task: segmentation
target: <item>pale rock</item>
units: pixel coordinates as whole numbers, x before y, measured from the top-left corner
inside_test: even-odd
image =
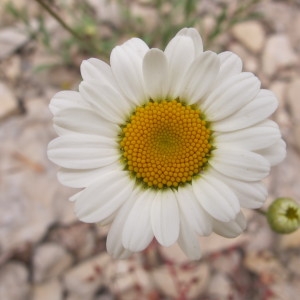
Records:
[[[299,152],[295,148],[288,145],[287,148],[287,153],[286,157],[282,163],[281,163],[273,169],[273,178],[272,189],[274,194],[279,196],[280,195],[287,197],[290,197],[299,202],[300,196],[299,173],[300,167]],[[281,238],[286,239],[288,245],[291,243],[297,243],[300,247],[300,235],[298,235],[298,240],[293,241],[293,235],[297,236],[296,232],[290,234],[281,236]],[[287,141],[292,145],[294,142],[294,138],[292,135]]]
[[[6,27],[8,28],[1,29],[0,32],[0,60],[6,59],[7,57],[13,53],[18,49],[24,45],[29,39],[29,35],[25,33],[25,31],[15,27]]]
[[[262,64],[265,75],[272,76],[281,69],[293,66],[299,62],[298,58],[293,49],[289,40],[286,35],[282,34],[274,34],[267,40],[265,48],[263,52],[262,59]]]
[[[73,261],[72,257],[64,248],[57,244],[51,243],[46,243],[37,247],[34,254],[33,259],[33,276],[34,282],[42,282],[60,275],[72,265]]]
[[[31,97],[30,99],[26,99],[24,106],[25,106],[26,114],[26,118],[30,119],[32,121],[38,121],[43,122],[52,118],[52,115],[50,111],[48,106],[49,102],[49,99],[46,99],[42,97]]]
[[[275,113],[276,120],[280,126],[282,132],[283,130],[285,131],[290,129],[287,128],[291,126],[291,120],[290,116],[286,110],[286,96],[287,86],[286,82],[285,82],[277,80],[273,82],[272,82],[269,88],[276,96],[279,104],[278,108]]]
[[[229,299],[233,299],[232,296],[233,288],[231,283],[228,277],[225,275],[221,273],[215,273],[217,274],[213,275],[209,282],[208,288],[207,289],[210,296],[214,299],[222,300]]]
[[[225,250],[229,248],[237,247],[249,243],[249,236],[245,233],[241,234],[239,237],[230,239],[223,237],[213,233],[213,234],[207,237],[199,237],[199,243],[202,255],[202,257],[209,255],[213,253],[218,252]],[[180,264],[187,264],[191,260],[186,256],[177,243],[176,243],[169,247],[162,247],[158,246],[158,250],[163,257],[167,260],[173,263]]]
[[[140,19],[141,19],[141,23],[146,29],[151,31],[155,29],[159,22],[159,20],[157,12],[155,8],[147,5],[142,5],[133,2],[130,8],[131,13],[133,18]]]
[[[243,67],[244,71],[255,73],[258,71],[258,63],[256,58],[247,51],[246,51],[244,47],[236,43],[232,43],[229,47],[228,50],[229,50],[236,54],[242,59],[243,63]]]
[[[211,34],[214,29],[216,25],[216,21],[214,17],[210,15],[205,15],[201,21],[202,28],[201,33],[202,34],[207,37]]]
[[[223,251],[230,248],[239,247],[243,246],[249,243],[250,238],[249,234],[245,233],[243,233],[239,236],[235,238],[225,238],[216,234],[213,233],[213,234],[207,237],[201,237],[199,238],[200,242],[200,246],[202,251],[202,256],[204,256]]]
[[[14,55],[3,61],[0,67],[2,68],[3,72],[7,78],[9,80],[13,82],[17,82],[15,81],[20,78],[22,66],[21,67],[22,64],[20,55]]]
[[[150,292],[153,287],[149,273],[147,273],[140,262],[136,259],[129,259],[127,260],[115,261],[107,267],[106,271],[104,275],[106,284],[110,289],[114,293],[118,295],[124,295],[125,293],[129,294],[124,297],[128,298],[130,294],[138,292],[135,289],[137,285],[145,293]]]
[[[248,242],[246,246],[247,251],[251,252],[255,251],[259,251],[271,248],[274,243],[274,235],[267,223],[265,219],[262,221],[254,221],[248,226],[249,228],[249,234],[251,237]],[[272,202],[273,200],[275,198],[272,198]]]
[[[32,290],[32,300],[63,300],[63,289],[58,279],[54,279],[52,280],[51,280],[41,284],[33,285]]]
[[[265,279],[269,281],[276,281],[281,280],[286,278],[287,271],[278,259],[274,255],[274,254],[267,250],[263,251],[257,252],[247,252],[244,260],[244,264],[247,269]]]
[[[265,32],[263,27],[259,22],[255,21],[247,21],[235,25],[232,29],[233,36],[242,44],[249,50],[253,52],[253,53],[257,53],[261,51],[264,45],[265,39]]]
[[[29,276],[28,270],[26,268],[23,264],[12,262],[5,265],[1,266],[0,273],[0,299],[7,300],[27,300],[31,299],[30,296]]]
[[[296,78],[294,78],[293,81],[290,82],[287,87],[287,100],[290,110],[293,120],[296,123],[300,123],[300,77]]]
[[[93,8],[96,14],[97,18],[103,22],[103,21],[107,21],[116,25],[121,25],[122,15],[122,13],[118,3],[118,1],[114,0],[110,1],[102,0],[88,0],[88,2]]]
[[[286,282],[287,281],[275,282],[274,284],[270,285],[270,288],[272,295],[269,299],[272,300],[291,300],[298,299],[299,297],[300,291],[299,284],[299,280],[297,280],[293,279],[293,280]]]
[[[295,143],[296,146],[299,151],[300,151],[300,124],[297,124],[293,126],[294,137]]]
[[[239,251],[228,251],[230,252],[226,252],[223,254],[218,255],[211,260],[211,267],[215,269],[218,272],[231,275],[240,267],[241,261],[241,255]]]
[[[97,290],[101,288],[104,284],[105,280],[104,276],[105,276],[107,266],[112,262],[112,258],[106,253],[102,253],[85,261],[74,267],[64,274],[63,280],[65,286],[67,290],[74,299],[78,298],[79,299],[90,299],[93,297]]]
[[[32,113],[18,118],[10,118],[1,123],[0,130],[0,168],[1,172],[0,197],[0,249],[4,252],[12,250],[15,247],[25,243],[35,243],[43,237],[49,226],[55,223],[73,222],[76,219],[73,211],[73,204],[66,200],[75,192],[72,189],[63,187],[57,180],[57,167],[52,164],[47,158],[46,148],[49,142],[55,135],[50,126],[51,123],[49,114],[49,119],[42,119],[34,118]],[[43,102],[44,107],[47,107],[47,103]]]
[[[83,259],[88,257],[92,255],[96,248],[96,238],[94,232],[94,228],[92,224],[90,224],[79,222],[77,222],[71,225],[57,228],[55,228],[50,232],[49,236],[49,240],[62,245],[69,251],[73,253],[76,259]]]
[[[151,273],[154,282],[159,290],[165,295],[174,299],[178,299],[180,295],[184,292],[185,298],[183,299],[199,299],[199,296],[203,294],[210,280],[210,269],[207,263],[201,263],[200,264],[194,265],[186,269],[177,265],[165,265],[156,269]]]
[[[288,263],[288,269],[292,271],[291,272],[298,276],[300,276],[300,258],[298,254],[293,253],[288,255],[289,258]]]
[[[294,232],[289,234],[283,235],[280,236],[279,243],[280,249],[283,251],[291,249],[299,249],[300,247],[300,230],[298,230]]]
[[[12,92],[5,84],[0,82],[0,120],[8,116],[17,111],[18,107],[18,105],[17,100],[15,96]]]

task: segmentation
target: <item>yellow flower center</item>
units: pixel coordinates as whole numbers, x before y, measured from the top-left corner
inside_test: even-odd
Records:
[[[120,143],[123,158],[127,168],[138,180],[148,186],[157,188],[174,187],[191,181],[193,177],[197,175],[202,171],[206,164],[211,151],[211,132],[206,122],[201,116],[201,111],[174,100],[175,101],[150,102],[143,106],[137,108],[123,128]]]

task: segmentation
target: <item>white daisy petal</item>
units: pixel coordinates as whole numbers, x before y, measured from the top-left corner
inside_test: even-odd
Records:
[[[272,167],[273,166],[278,164],[281,162],[282,162],[286,155],[286,144],[282,139],[278,139],[276,142],[267,148],[261,149],[257,151],[256,152],[261,155],[266,159],[268,160]]]
[[[266,177],[269,173],[270,169],[270,165],[268,161],[262,156],[256,153],[240,149],[222,148],[224,149],[217,149],[213,151],[213,156],[211,160],[209,160],[209,164],[215,169],[226,176],[237,179],[247,181],[256,181],[261,180]]]
[[[73,91],[63,91],[56,93],[52,99],[49,105],[49,108],[53,115],[55,115],[62,110],[72,108],[77,108],[86,109],[90,108],[89,104],[85,102],[80,93]]]
[[[260,87],[260,81],[252,73],[248,73],[244,72],[230,77],[219,86],[214,89],[208,96],[203,103],[202,107],[209,121],[218,121],[223,119],[227,117],[236,112],[251,101],[258,94]]]
[[[169,97],[175,99],[178,95],[183,83],[184,77],[185,79],[185,74],[195,57],[195,50],[193,41],[190,37],[178,35],[176,36],[170,41],[165,50],[165,54],[168,60],[169,68],[168,78],[169,80]]]
[[[192,230],[191,229],[186,219],[185,218],[181,218],[180,235],[179,233],[178,243],[181,248],[188,258],[192,260],[199,260],[201,257],[201,252],[198,238],[196,233]]]
[[[148,45],[142,40],[138,38],[132,38],[130,39],[124,43],[123,44],[121,47],[126,48],[131,51],[138,55],[142,59],[149,49]]]
[[[192,65],[184,77],[182,87],[183,90],[180,93],[181,98],[186,100],[189,104],[193,104],[200,100],[213,84],[219,70],[220,64],[218,57],[216,54],[210,51],[208,51],[199,55],[194,61]]]
[[[224,132],[237,130],[252,126],[264,120],[270,116],[274,112],[278,106],[278,102],[275,96],[271,91],[265,90],[260,90],[257,96],[249,103],[243,107],[238,111],[229,117],[223,120],[212,123],[212,129],[216,131]]]
[[[81,94],[87,102],[91,104],[103,118],[109,121],[117,123],[122,124],[126,115],[130,110],[130,103],[116,90],[109,85],[101,84],[90,81],[84,81],[80,83],[79,89]]]
[[[127,99],[133,103],[138,105],[144,103],[147,98],[145,93],[142,72],[142,63],[143,57],[148,49],[148,48],[143,47],[139,39],[133,39],[125,44],[114,48],[111,54],[110,61],[112,70],[115,78],[123,94]]]
[[[175,35],[178,36],[187,36],[191,38],[194,44],[194,48],[196,56],[202,53],[203,51],[203,44],[201,36],[195,28],[183,28]]]
[[[242,61],[239,56],[229,51],[226,51],[219,54],[218,55],[218,56],[220,60],[220,68],[219,73],[216,80],[215,85],[216,86],[220,84],[228,78],[232,76],[236,75],[242,72]]]
[[[142,251],[149,245],[152,240],[154,236],[153,231],[151,225],[150,214],[152,203],[156,193],[150,190],[143,190],[133,197],[137,200],[135,202],[129,213],[123,229],[122,240],[124,247],[129,250],[134,252],[138,251]]]
[[[204,209],[214,218],[223,222],[227,222],[233,220],[236,216],[240,209],[239,201],[231,189],[225,184],[216,178],[209,174],[206,174],[195,180],[194,179],[192,184],[195,195],[198,200]]]
[[[226,147],[235,147],[242,148],[247,150],[252,151],[268,147],[273,144],[279,139],[280,139],[281,135],[277,124],[271,120],[267,120],[261,123],[260,123],[255,126],[227,133],[223,133],[215,137],[219,148]]]
[[[249,182],[243,181],[236,179],[231,178],[216,171],[213,171],[213,175],[215,176],[228,185],[235,193],[239,200],[241,207],[254,209],[259,208],[263,205],[267,197],[267,190],[265,186],[262,182]]]
[[[80,67],[82,77],[84,81],[93,81],[98,80],[96,81],[102,84],[103,84],[116,86],[114,77],[113,76],[110,66],[106,63],[98,59],[94,58],[89,58],[91,59],[85,60],[83,61]]]
[[[216,220],[213,221],[213,228],[214,232],[218,234],[227,238],[234,238],[241,234],[245,229],[246,227],[246,220],[242,212],[240,212],[237,216],[235,220],[227,222],[220,222]]]
[[[99,178],[102,174],[106,174],[109,171],[117,170],[121,171],[122,167],[118,162],[114,162],[114,163],[108,165],[100,168],[92,169],[81,169],[83,170],[77,169],[69,169],[61,168],[58,172],[57,177],[58,175],[58,180],[64,185],[69,187],[78,188],[82,188],[87,187]]]
[[[72,134],[77,133],[88,134],[92,134],[104,136],[109,137],[117,135],[119,128],[117,125],[107,121],[97,114],[90,109],[76,108],[71,108],[69,109],[64,109],[60,111],[54,116],[53,121],[55,125],[55,128],[59,135]]]
[[[76,201],[75,206],[75,211],[78,218],[82,221],[90,223],[99,222],[103,221],[120,208],[123,203],[127,201],[132,193],[134,184],[132,180],[129,179],[127,173],[123,171],[111,171],[113,172],[102,173],[99,178],[86,188],[80,195]]]
[[[136,200],[135,201],[134,197],[130,197],[119,210],[109,230],[107,237],[106,243],[106,247],[108,252],[112,257],[122,259],[122,258],[126,258],[132,254],[132,252],[124,248],[123,244],[122,243],[122,234],[125,222],[126,222],[127,218],[127,217],[133,206]]]
[[[144,58],[143,63],[143,71],[145,86],[146,91],[150,98],[157,100],[166,99],[167,87],[168,63],[164,52],[158,49],[152,49],[147,52]]]
[[[151,222],[154,235],[158,242],[164,246],[168,247],[175,243],[178,238],[179,234],[180,220],[178,207],[176,198],[172,191],[165,191],[161,192],[158,192],[152,204],[151,211]]]
[[[178,189],[178,192],[175,194],[177,198],[181,217],[185,218],[186,222],[192,230],[196,232],[200,235],[208,235],[211,233],[212,229],[210,218],[201,206],[194,193],[191,185],[189,185]]]
[[[106,166],[118,160],[120,156],[117,150],[117,144],[113,139],[97,136],[76,134],[78,135],[68,135],[59,137],[51,141],[48,146],[48,155],[49,159],[61,167],[73,169],[94,169],[94,168]]]
[[[83,191],[82,189],[81,191],[75,194],[70,197],[69,196],[69,201],[74,202],[78,199],[80,195]]]

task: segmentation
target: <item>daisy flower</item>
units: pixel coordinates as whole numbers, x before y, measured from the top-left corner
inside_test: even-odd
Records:
[[[285,144],[276,123],[268,119],[278,106],[276,98],[272,92],[261,88],[261,83],[252,73],[242,72],[242,59],[230,52],[217,53],[204,51],[200,34],[194,28],[184,28],[171,40],[164,51],[155,48],[151,49],[140,39],[134,37],[111,51],[110,65],[94,57],[83,62],[81,66],[82,81],[79,86],[79,92],[63,91],[56,94],[49,105],[54,117],[54,127],[59,137],[50,142],[48,149],[49,159],[61,167],[58,173],[58,180],[66,186],[83,189],[69,200],[74,201],[76,214],[81,221],[111,225],[107,238],[107,250],[113,257],[124,258],[135,252],[144,250],[154,238],[166,248],[176,242],[190,259],[199,259],[201,255],[198,236],[206,236],[214,232],[225,237],[236,237],[245,229],[246,223],[240,208],[258,208],[265,202],[267,191],[261,180],[269,174],[271,166],[278,164],[286,156]]]

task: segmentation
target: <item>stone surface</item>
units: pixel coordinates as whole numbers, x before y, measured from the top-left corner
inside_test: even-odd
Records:
[[[29,242],[34,243],[40,240],[46,232],[49,226],[55,222],[72,222],[75,218],[71,204],[66,200],[72,195],[72,190],[64,187],[59,184],[56,178],[57,167],[48,161],[46,151],[48,142],[55,136],[51,128],[50,131],[50,114],[47,107],[46,102],[41,101],[39,106],[39,111],[29,113],[28,115],[13,119],[8,120],[0,125],[0,170],[4,172],[1,177],[0,194],[0,249],[7,251],[20,244]]]
[[[295,78],[288,84],[287,89],[287,98],[289,109],[293,119],[294,123],[296,123],[300,124],[300,77],[296,77],[298,78]]]
[[[267,40],[265,48],[262,56],[262,60],[263,70],[266,75],[271,76],[273,75],[281,69],[294,66],[295,64],[299,63],[299,60],[295,53],[294,49],[293,49],[289,40],[286,35],[282,34],[274,34]]]
[[[56,277],[60,275],[71,266],[73,260],[72,256],[68,253],[66,251],[63,247],[57,244],[51,243],[45,243],[36,248],[33,259],[33,278],[35,282],[42,282],[49,279]]]
[[[232,296],[233,288],[228,277],[226,275],[219,273],[218,273],[213,276],[212,277],[209,282],[208,289],[207,289],[209,293],[213,298],[214,299],[223,300],[228,299],[232,299]]]
[[[97,290],[101,288],[105,282],[104,276],[106,267],[111,263],[112,259],[107,253],[103,253],[89,259],[79,264],[65,273],[63,279],[65,287],[72,297],[78,297],[82,299],[88,299],[94,296]]]
[[[19,263],[10,262],[3,266],[1,266],[0,273],[0,299],[11,300],[30,300],[30,288],[28,280],[29,280],[29,273],[25,266]]]
[[[268,282],[272,282],[284,279],[286,278],[286,270],[280,262],[274,255],[272,252],[266,250],[261,252],[249,252],[246,256],[244,262],[245,267],[251,271],[257,274],[261,277],[263,281]]]
[[[55,279],[48,281],[41,284],[34,285],[32,288],[32,300],[62,300],[63,298],[63,289],[58,279]]]
[[[29,37],[25,32],[24,30],[21,30],[15,27],[8,27],[0,30],[0,60],[7,58],[8,56],[14,52],[28,41]]]
[[[209,266],[205,263],[201,263],[203,264],[193,265],[186,269],[176,265],[163,266],[158,268],[152,272],[153,279],[159,290],[161,290],[164,295],[177,299],[181,297],[185,299],[196,299],[203,294],[210,280],[210,273]]]
[[[15,96],[12,92],[8,87],[8,86],[1,82],[0,83],[0,95],[1,99],[0,112],[0,120],[12,114],[12,113],[17,111],[18,107],[18,105],[17,100]]]
[[[115,261],[110,265],[108,266],[104,275],[105,280],[106,284],[113,293],[114,294],[119,296],[125,299],[130,299],[130,297],[134,298],[138,297],[139,293],[144,295],[140,295],[140,298],[142,298],[153,289],[153,285],[150,274],[145,270],[140,262],[137,260],[128,259],[130,260],[125,260]],[[136,296],[130,296],[134,294]]]
[[[300,249],[300,230],[298,230],[290,234],[285,235],[281,235],[279,239],[279,244],[282,251],[284,251],[290,249],[296,249],[294,250]]]
[[[241,23],[240,23],[236,25],[232,28],[232,32],[234,37],[249,50],[255,53],[257,53],[261,51],[264,45],[265,39],[265,32],[263,27],[259,22],[255,21],[249,21]]]
[[[95,236],[93,230],[93,226],[89,224],[79,222],[73,224],[69,226],[66,226],[62,228],[55,228],[50,232],[49,236],[49,240],[64,246],[68,251],[72,252],[77,259],[83,259],[92,255],[95,250],[96,245],[96,241]]]

